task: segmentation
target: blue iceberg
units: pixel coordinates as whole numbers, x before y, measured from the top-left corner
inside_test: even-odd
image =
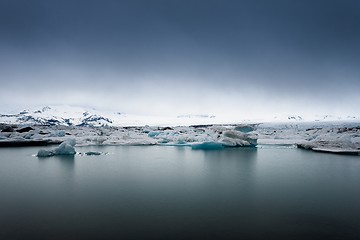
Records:
[[[195,150],[216,150],[223,149],[224,147],[222,143],[216,142],[202,142],[204,143],[200,143],[191,145],[192,149]]]

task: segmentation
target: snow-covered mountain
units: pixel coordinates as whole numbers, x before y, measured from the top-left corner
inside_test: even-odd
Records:
[[[0,122],[7,123],[25,124],[44,125],[54,125],[77,126],[99,126],[112,125],[113,121],[112,119],[99,113],[98,111],[94,110],[91,111],[80,107],[56,106],[47,106],[40,109],[24,110],[17,114],[0,114]]]
[[[0,114],[0,123],[35,125],[53,125],[76,126],[132,126],[155,125],[161,126],[164,125],[180,125],[203,124],[218,123],[214,121],[215,116],[211,115],[186,115],[175,117],[153,116],[137,115],[106,111],[100,111],[93,108],[89,108],[69,106],[46,106],[44,107],[24,110],[14,114]]]
[[[352,116],[341,117],[330,115],[301,116],[299,115],[282,115],[273,117],[272,120],[264,119],[258,119],[254,120],[250,119],[231,119],[224,117],[220,117],[212,115],[202,114],[190,114],[171,117],[137,115],[121,113],[117,112],[101,111],[91,108],[68,106],[60,105],[62,106],[47,106],[39,108],[35,108],[24,110],[14,114],[0,114],[0,123],[35,125],[53,125],[76,126],[139,126],[150,125],[155,126],[174,125],[179,125],[216,124],[231,124],[245,122],[310,122],[347,121],[360,121],[360,117]]]

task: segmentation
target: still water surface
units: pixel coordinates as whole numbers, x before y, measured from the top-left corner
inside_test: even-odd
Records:
[[[77,148],[78,152],[95,151],[107,152],[107,155],[93,156],[55,157],[40,159],[33,156],[39,148],[0,148],[0,239],[177,239],[267,239],[271,238],[284,239],[360,239],[360,157],[316,153],[298,149],[249,149],[243,148],[214,151],[195,151],[188,148],[176,147],[151,147],[110,146],[106,147],[87,147]]]

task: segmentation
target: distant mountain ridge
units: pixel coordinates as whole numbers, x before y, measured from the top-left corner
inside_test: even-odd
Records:
[[[36,110],[24,110],[17,114],[0,114],[0,122],[7,123],[21,124],[44,125],[53,125],[76,126],[110,126],[114,123],[112,119],[101,115],[96,112],[90,112],[89,110],[78,107],[63,107],[65,106],[55,107],[46,106]]]
[[[104,126],[159,125],[180,125],[203,124],[212,124],[221,123],[228,124],[236,122],[238,123],[251,121],[251,119],[247,120],[242,120],[232,119],[229,121],[220,118],[214,115],[200,114],[194,114],[180,115],[172,117],[148,116],[125,114],[125,113],[101,111],[91,108],[68,106],[45,106],[45,107],[29,109],[21,111],[15,114],[0,114],[0,123],[31,125],[53,125],[76,126],[93,126],[97,127]],[[259,119],[253,122],[301,122],[318,121],[322,122],[331,121],[360,121],[360,118],[355,116],[340,117],[331,115],[316,115],[310,118],[297,115],[283,115],[279,116],[275,116],[271,121]]]
[[[217,117],[213,115],[199,114],[188,114],[186,115],[178,115],[177,118],[214,118]]]
[[[206,119],[210,119],[212,120],[216,117],[212,115],[186,115],[174,117],[170,117],[148,116],[127,114],[118,112],[114,112],[100,111],[93,108],[88,108],[69,106],[46,106],[44,107],[24,110],[14,114],[0,114],[0,123],[34,125],[45,125],[84,126],[93,126],[97,127],[102,126],[128,126],[135,125],[133,126],[146,125],[168,125],[166,124],[186,125],[202,123]]]

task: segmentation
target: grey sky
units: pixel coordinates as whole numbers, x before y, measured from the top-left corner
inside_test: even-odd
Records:
[[[357,108],[360,103],[360,2],[356,0],[311,0],[292,1],[288,0],[206,1],[187,0],[71,1],[34,0],[30,1],[4,0],[0,2],[0,77],[1,81],[0,98],[0,109],[29,105],[62,104],[84,105],[135,113],[154,114],[177,114],[200,113],[235,116],[258,116],[270,114],[292,113],[305,114],[314,112],[347,115],[358,115]]]

